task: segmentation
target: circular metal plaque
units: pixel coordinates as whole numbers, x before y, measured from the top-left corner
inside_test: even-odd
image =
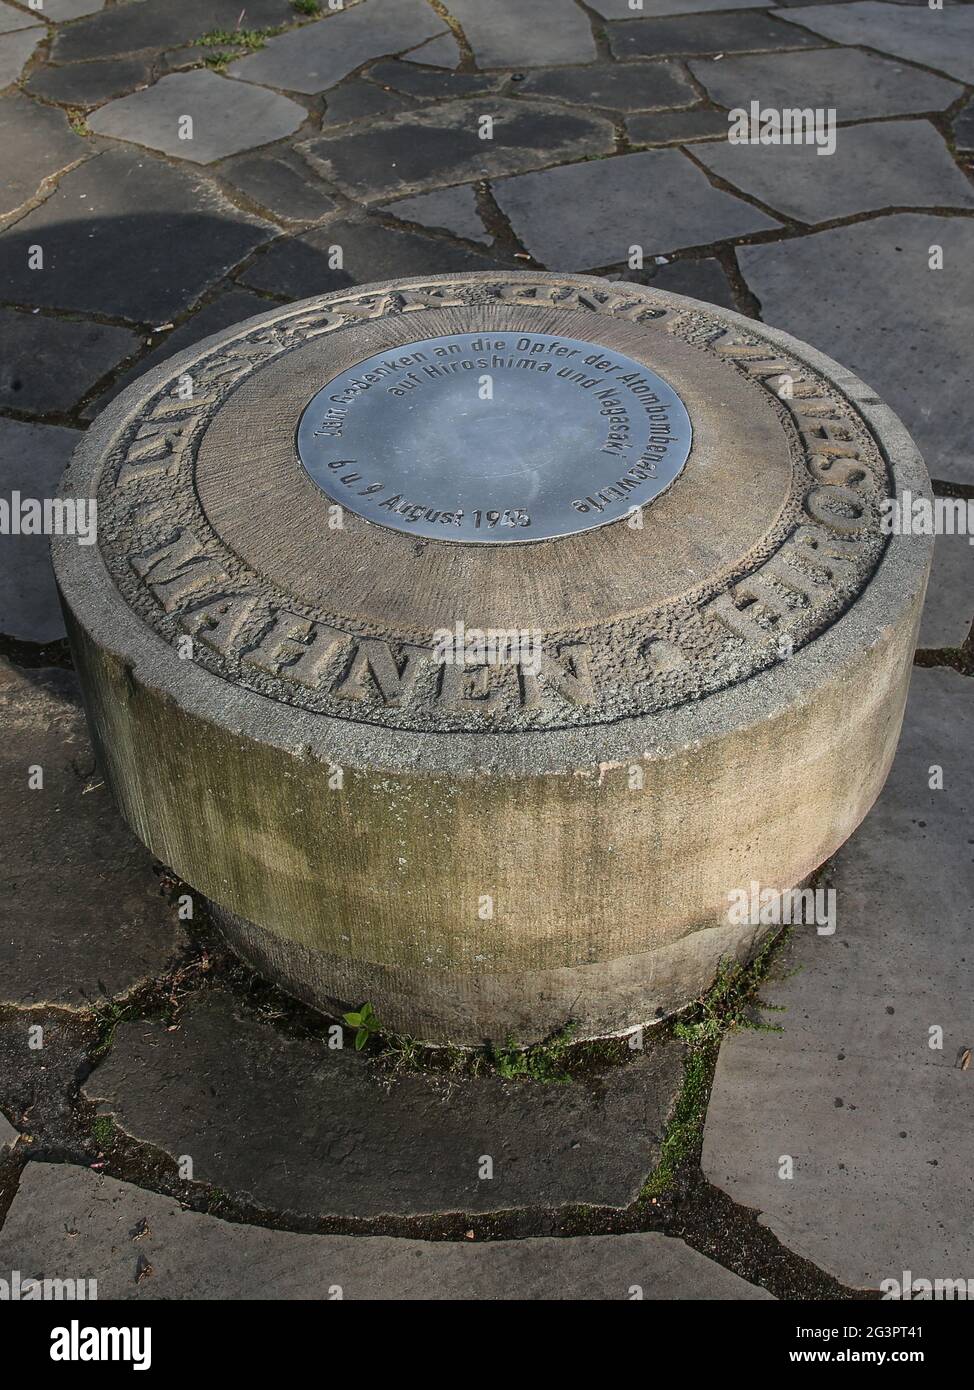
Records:
[[[579,533],[613,522],[658,497],[682,471],[690,451],[692,428],[684,402],[666,382],[635,360],[592,342],[543,333],[492,332],[430,337],[370,357],[334,377],[313,397],[300,418],[296,446],[305,469],[327,496],[368,521],[425,538],[491,544],[535,541]]]

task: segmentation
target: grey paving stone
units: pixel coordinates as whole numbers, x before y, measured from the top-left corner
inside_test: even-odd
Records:
[[[506,262],[447,242],[370,221],[338,221],[300,235],[279,240],[245,270],[241,279],[255,288],[292,300],[365,282],[402,276],[470,270],[491,270]],[[343,266],[339,270],[329,265],[331,248],[338,246],[342,248]]]
[[[37,14],[29,14],[24,11],[6,3],[0,3],[0,35],[28,28],[38,24],[42,16]]]
[[[496,182],[492,191],[526,249],[549,270],[590,269],[627,261],[630,245],[641,245],[645,256],[732,238],[779,225],[753,207],[711,186],[705,176],[677,150],[661,150],[627,155],[608,160],[575,164]]]
[[[449,0],[449,12],[460,24],[480,68],[513,66],[517,69],[566,63],[594,61],[597,54],[590,23],[587,17],[572,0],[532,0],[529,23],[525,22],[525,10],[522,0],[491,0],[487,5],[481,0]]]
[[[74,133],[63,113],[32,100],[19,91],[13,90],[0,96],[0,216],[9,215],[21,207],[37,194],[44,180],[87,158],[91,152],[90,142]]]
[[[404,221],[417,223],[423,226],[448,230],[464,239],[488,243],[492,240],[478,213],[475,193],[472,185],[463,185],[401,200],[387,205],[382,210]]]
[[[90,1138],[90,1121],[77,1113],[77,1078],[91,1066],[87,1058],[94,1042],[94,1030],[86,1017],[73,1011],[51,1006],[21,1010],[8,1008],[0,1011],[0,1111],[42,1151],[71,1152],[79,1157],[87,1152],[93,1162],[97,1156]],[[66,687],[74,679],[68,671],[57,672]],[[53,672],[39,673],[45,681]],[[13,1194],[8,1187],[4,1195],[9,1199]]]
[[[46,28],[39,26],[14,32],[0,36],[0,90],[17,81],[24,67],[40,41],[46,36]]]
[[[323,125],[343,124],[366,118],[389,116],[412,108],[413,103],[394,92],[388,92],[373,83],[358,78],[352,79],[329,91],[327,95]]]
[[[27,1007],[53,1003],[70,1009],[87,1007],[91,1001],[129,991],[165,970],[180,941],[174,913],[160,894],[149,855],[121,822],[95,765],[73,675],[64,671],[20,670],[0,662],[0,712],[5,733],[0,750],[0,818],[5,828],[5,849],[0,886],[0,1003]],[[37,764],[43,769],[43,789],[28,788],[28,770]]]
[[[154,1020],[120,1025],[107,1060],[83,1084],[84,1093],[126,1133],[176,1156],[187,1154],[193,1158],[194,1178],[278,1213],[354,1216],[492,1211],[580,1202],[627,1207],[655,1163],[671,1105],[682,1079],[679,1044],[649,1048],[626,1067],[605,1069],[597,1078],[560,1085],[517,1084],[490,1077],[462,1080],[408,1073],[391,1082],[377,1075],[365,1057],[349,1049],[331,1050],[324,1038],[289,1038],[236,1005],[228,995],[211,989],[196,996],[182,1009],[176,1032]],[[493,1158],[493,1179],[480,1179],[478,1167],[484,1154]]]
[[[970,1219],[974,1185],[969,1156],[974,1139],[973,1072],[960,1069],[960,1056],[974,1041],[974,877],[970,833],[974,776],[974,682],[948,669],[916,669],[903,739],[888,783],[871,815],[834,861],[837,931],[831,938],[800,927],[781,969],[799,971],[762,993],[769,1002],[786,1005],[781,1034],[738,1033],[724,1039],[708,1114],[703,1155],[704,1173],[737,1201],[761,1210],[761,1218],[786,1246],[852,1286],[873,1288],[909,1269],[918,1277],[969,1277],[974,1259],[974,1239]],[[943,766],[944,790],[930,790],[931,766]],[[778,1177],[783,1155],[794,1159],[794,1178]],[[929,1047],[934,1028],[943,1028],[943,1050]]]
[[[877,0],[860,0],[856,3],[826,7],[790,8],[782,12],[782,19],[805,27],[843,44],[867,46],[943,72],[968,84],[974,83],[974,10],[967,6],[949,6],[939,10],[887,3]]]
[[[739,189],[784,214],[807,223],[818,223],[863,212],[893,207],[974,207],[974,188],[955,165],[940,134],[925,120],[894,121],[838,128],[834,153],[821,156],[814,145],[773,146],[715,143],[699,150],[696,157],[716,174]]]
[[[312,94],[325,91],[368,60],[414,48],[425,38],[439,34],[447,26],[424,0],[366,0],[361,4],[329,14],[313,24],[270,39],[262,50],[229,66],[228,72],[232,77],[285,90]]]
[[[369,79],[384,88],[390,88],[414,97],[431,99],[468,97],[478,94],[495,92],[508,82],[508,75],[503,73],[457,73],[446,71],[434,71],[418,66],[415,61],[391,60],[375,64],[368,71]],[[424,49],[411,56],[418,59]]]
[[[243,5],[240,0],[143,0],[139,3],[116,5],[58,29],[50,55],[58,63],[126,55],[149,49],[170,49],[180,44],[193,42],[207,32],[236,29]],[[248,0],[243,28],[260,29],[293,23],[296,16],[289,0]]]
[[[314,1236],[230,1223],[185,1209],[170,1198],[69,1165],[30,1163],[25,1169],[0,1236],[0,1260],[4,1269],[19,1268],[22,1277],[95,1278],[100,1299],[257,1300],[309,1299],[384,1300],[629,1300],[638,1284],[646,1300],[752,1300],[772,1297],[677,1240],[654,1233],[503,1241],[425,1242],[385,1237]]]
[[[29,413],[67,412],[73,409],[93,386],[123,359],[138,350],[141,340],[135,333],[119,327],[52,317],[0,308],[0,336],[4,343],[4,357],[0,367],[0,405]]]
[[[12,1147],[17,1141],[19,1137],[19,1132],[13,1127],[2,1113],[0,1113],[0,1154]]]
[[[936,539],[933,564],[924,607],[918,644],[919,648],[957,647],[963,645],[971,633],[974,622],[974,549],[968,536],[940,534]]]
[[[73,20],[96,13],[104,8],[106,0],[42,0],[43,9],[38,13],[49,22],[60,23]]]
[[[616,57],[623,59],[671,54],[704,55],[820,46],[824,41],[786,26],[762,11],[748,10],[730,15],[718,13],[702,15],[681,14],[663,18],[638,20],[610,25],[608,31],[610,47]]]
[[[974,152],[974,99],[972,99],[954,116],[953,125],[957,149],[964,152]]]
[[[752,9],[771,4],[774,0],[754,0],[753,4],[740,0],[592,0],[591,8],[608,20],[630,20],[636,15],[640,14],[647,18],[674,15],[684,15],[745,8]]]
[[[162,342],[117,379],[101,397],[83,410],[82,415],[91,419],[126,386],[166,359],[209,336],[257,314],[267,311],[274,306],[266,299],[243,289],[236,289],[221,294],[163,337]]]
[[[726,139],[728,128],[727,114],[706,109],[697,110],[659,113],[651,115],[636,115],[627,119],[626,125],[630,140],[633,144],[642,145],[685,143],[705,139]]]
[[[455,39],[451,32],[447,31],[429,41],[409,53],[407,61],[414,62],[425,65],[453,69],[458,65],[461,55]]]
[[[708,257],[695,260],[687,259],[669,261],[664,265],[649,266],[641,278],[657,288],[733,309],[737,308],[731,288],[720,264],[715,258]]]
[[[45,202],[0,236],[0,276],[7,284],[6,297],[14,302],[122,317],[157,325],[191,306],[204,291],[279,229],[235,208],[197,173],[119,148],[104,152],[60,178],[56,191]],[[42,246],[45,269],[32,271],[28,265],[29,246]]]
[[[824,49],[798,52],[691,61],[690,68],[715,102],[726,107],[747,109],[758,92],[763,107],[835,109],[837,121],[844,122],[871,117],[899,115],[943,110],[961,95],[962,88],[947,79],[913,69],[892,60],[852,49]]]
[[[974,391],[974,374],[969,351],[968,307],[974,298],[974,227],[967,218],[942,218],[921,214],[899,214],[814,234],[777,245],[741,248],[738,257],[746,282],[761,303],[763,319],[818,346],[860,375],[900,414],[923,453],[932,476],[948,481],[974,483],[969,407]],[[929,269],[931,246],[943,248],[944,270]]]
[[[62,638],[65,633],[51,566],[49,537],[44,535],[0,533],[0,633],[23,641],[44,643]],[[12,492],[42,501],[55,494],[60,477],[81,434],[77,431],[48,425],[28,423],[0,417],[0,495],[10,505]],[[4,932],[0,926],[0,943]]]
[[[305,161],[290,148],[282,147],[262,154],[247,154],[222,163],[215,172],[257,205],[284,221],[296,222],[317,221],[331,213],[336,207],[335,200],[325,189]]]
[[[302,146],[327,176],[351,196],[362,200],[383,199],[400,193],[417,192],[470,179],[518,172],[565,159],[610,152],[614,147],[614,133],[610,121],[542,103],[492,99],[488,113],[480,101],[460,101],[413,112],[360,129],[311,139]],[[494,118],[493,139],[480,139],[480,119],[485,113]]]
[[[103,61],[88,61],[61,67],[45,65],[30,73],[25,85],[27,90],[52,101],[71,106],[91,107],[117,96],[123,95],[151,82],[152,66],[150,59],[137,57]]]
[[[621,65],[607,63],[584,67],[553,69],[529,73],[519,88],[520,92],[552,97],[577,104],[622,111],[633,111],[669,108],[696,104],[698,98],[694,89],[676,64],[660,62]]]
[[[106,104],[89,117],[88,125],[97,133],[133,142],[194,163],[206,164],[238,152],[274,142],[294,133],[308,116],[304,108],[279,93],[234,84],[208,69],[168,74],[151,87]],[[190,138],[180,137],[181,127],[191,130]],[[189,118],[191,127],[182,125]]]

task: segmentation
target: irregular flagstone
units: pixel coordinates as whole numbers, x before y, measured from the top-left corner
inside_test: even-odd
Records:
[[[755,208],[718,189],[678,150],[659,150],[564,166],[497,182],[493,189],[495,198],[512,223],[516,235],[537,260],[551,270],[589,269],[627,261],[630,245],[642,245],[645,256],[736,237],[780,225]]]
[[[460,98],[497,91],[508,82],[508,75],[503,73],[461,73],[429,71],[417,65],[420,55],[427,53],[425,48],[412,55],[417,61],[392,60],[375,64],[368,71],[368,79],[384,89],[391,88],[411,96],[434,99],[452,97]]]
[[[967,534],[940,534],[936,538],[933,562],[922,618],[918,646],[925,648],[960,647],[971,636],[974,619],[974,549]],[[971,503],[966,499],[959,499],[958,505],[970,509]]]
[[[136,57],[105,61],[88,61],[61,67],[45,65],[30,73],[25,85],[27,90],[55,102],[67,105],[88,107],[127,93],[142,85],[148,84],[152,76],[152,62],[147,58]]]
[[[447,31],[409,52],[408,61],[444,68],[453,69],[458,65],[461,55],[455,38],[451,32]]]
[[[473,50],[478,68],[512,66],[522,68],[591,61],[598,57],[589,19],[572,0],[531,0],[530,19],[527,23],[523,0],[491,0],[487,5],[481,0],[449,0],[448,11],[460,24],[466,38]]]
[[[18,80],[22,71],[38,44],[46,35],[46,29],[40,26],[21,30],[0,36],[0,90]]]
[[[726,139],[728,124],[726,113],[702,109],[682,112],[667,112],[644,116],[636,115],[627,119],[626,126],[632,144],[643,145],[682,143],[706,139]]]
[[[45,180],[88,157],[92,153],[90,142],[79,136],[71,129],[64,114],[30,99],[19,91],[13,90],[0,97],[0,216],[9,215],[23,206],[39,192]]]
[[[296,237],[282,238],[244,270],[241,279],[252,287],[289,299],[305,298],[311,293],[325,292],[372,280],[456,271],[491,270],[509,262],[438,239],[368,220],[334,222]],[[342,249],[342,267],[333,265],[335,247]]]
[[[222,293],[165,336],[161,344],[142,358],[118,378],[102,396],[83,410],[83,415],[90,418],[96,415],[123,389],[155,366],[206,337],[271,308],[271,304],[265,299],[240,288]]]
[[[148,88],[105,105],[88,118],[91,130],[161,151],[172,156],[202,164],[279,140],[295,132],[308,116],[304,108],[279,93],[237,86],[208,69],[169,74]]]
[[[834,108],[838,122],[874,117],[944,110],[963,92],[956,83],[879,56],[850,49],[820,49],[808,51],[690,61],[691,70],[715,102],[726,107],[748,109],[752,99],[760,99],[763,108]]]
[[[328,14],[315,23],[268,40],[262,50],[230,65],[228,72],[231,77],[284,90],[314,94],[327,90],[368,60],[414,48],[425,38],[441,34],[446,24],[424,0],[365,0],[360,4]]]
[[[694,14],[745,8],[745,0],[592,0],[591,8],[607,20],[632,20],[637,14],[649,18],[661,16]],[[746,0],[746,8],[751,9],[772,4],[774,0]]]
[[[522,102],[494,99],[486,112],[481,101],[462,101],[410,113],[357,130],[324,135],[301,145],[326,175],[352,197],[370,200],[476,178],[515,173],[565,159],[609,153],[614,149],[614,131],[610,121],[538,102]],[[481,119],[486,114],[493,118],[493,139],[480,139]]]
[[[42,0],[43,8],[37,12],[50,22],[59,23],[77,19],[98,12],[104,8],[105,0]]]
[[[223,163],[214,172],[252,201],[281,220],[301,222],[321,220],[336,208],[335,200],[324,188],[305,161],[294,150],[284,147],[261,154],[243,155]]]
[[[64,63],[76,60],[106,58],[148,49],[172,48],[178,44],[193,42],[205,33],[236,29],[243,6],[240,0],[166,0],[160,4],[146,0],[142,3],[117,5],[58,29],[50,53],[55,62]],[[259,29],[294,23],[295,14],[289,0],[248,0],[243,27]]]
[[[139,348],[141,340],[135,333],[119,327],[21,312],[0,308],[0,335],[4,342],[4,359],[0,366],[0,405],[32,413],[67,412],[74,408],[90,389],[117,364]]]
[[[464,185],[400,200],[387,205],[382,210],[402,220],[419,224],[428,227],[448,230],[465,239],[488,243],[493,239],[485,229],[479,214],[474,190],[471,185]]]
[[[28,28],[37,25],[42,16],[38,14],[31,14],[6,3],[0,3],[0,35]]]
[[[366,118],[388,116],[412,109],[415,104],[394,92],[388,92],[370,82],[358,78],[352,79],[329,91],[326,98],[326,109],[323,119],[323,125],[341,124]]]
[[[23,641],[46,643],[66,636],[51,565],[48,534],[8,534],[0,537],[0,634]],[[77,430],[0,418],[0,494],[9,505],[14,492],[39,501],[54,497],[62,474],[81,435]],[[25,754],[22,766],[33,760]],[[0,680],[5,670],[0,666]]]
[[[279,229],[235,208],[198,174],[122,149],[106,151],[63,176],[51,197],[0,236],[0,274],[7,285],[6,296],[15,302],[92,312],[158,324],[194,303],[207,288]],[[28,267],[28,247],[40,245],[44,258],[43,274]]]
[[[634,111],[693,105],[698,99],[696,92],[676,65],[662,62],[623,65],[606,63],[587,67],[554,69],[529,73],[520,87],[521,92],[551,97],[582,105],[625,111]]]
[[[974,1254],[970,1215],[974,1189],[969,1157],[974,1138],[973,1071],[960,1068],[963,1051],[974,1043],[974,883],[970,836],[974,773],[974,682],[946,668],[915,669],[903,736],[889,781],[874,810],[833,862],[837,927],[834,936],[818,936],[814,928],[798,927],[780,967],[787,977],[764,989],[764,999],[787,1010],[771,1016],[783,1033],[731,1033],[722,1044],[706,1125],[702,1165],[708,1178],[740,1202],[756,1208],[783,1244],[851,1286],[872,1288],[911,1269],[918,1278],[970,1276]],[[932,768],[943,770],[943,790],[931,790]],[[791,1180],[780,1175],[784,1155],[795,1161]]]
[[[90,1153],[95,1159],[89,1117],[77,1114],[77,1078],[90,1068],[88,1056],[97,1036],[91,1018],[59,1007],[39,1008],[0,1010],[0,1111],[7,1113],[16,1128],[44,1152]],[[8,1187],[5,1196],[13,1196]]]
[[[697,260],[689,259],[674,260],[658,266],[650,266],[645,278],[653,287],[669,292],[685,295],[709,303],[722,305],[731,309],[737,308],[731,288],[720,264],[715,258],[709,257]]]
[[[903,419],[919,445],[933,478],[974,483],[969,411],[974,382],[969,343],[968,306],[974,297],[974,226],[965,218],[942,218],[921,214],[899,214],[791,240],[786,244],[741,248],[738,255],[743,275],[760,302],[765,320],[829,351],[871,385]],[[929,269],[933,246],[943,248],[944,270]]]
[[[0,1113],[0,1153],[13,1147],[19,1138],[19,1133],[10,1123],[2,1113]]]
[[[974,207],[974,190],[953,161],[940,134],[925,120],[879,122],[836,129],[834,153],[822,155],[814,144],[774,146],[716,143],[698,151],[697,157],[718,176],[781,213],[812,224],[867,211],[895,207]]]
[[[609,46],[615,56],[622,59],[667,54],[683,54],[694,55],[789,49],[820,46],[820,40],[795,28],[789,29],[766,13],[751,9],[731,15],[719,13],[691,15],[681,6],[682,13],[663,18],[643,20],[637,19],[608,26]]]
[[[5,850],[0,879],[0,1005],[84,1007],[105,997],[127,992],[164,971],[180,942],[174,912],[162,898],[149,854],[120,821],[95,764],[72,672],[37,670],[23,672],[5,663],[0,664],[0,719],[5,731],[0,751],[0,820],[5,828]],[[43,769],[43,788],[31,790],[27,780],[32,766]]]
[[[0,1267],[21,1270],[21,1277],[95,1278],[99,1299],[262,1300],[300,1299],[391,1300],[631,1300],[637,1288],[646,1300],[758,1300],[772,1297],[676,1239],[652,1233],[486,1242],[427,1242],[376,1236],[314,1236],[230,1223],[182,1208],[175,1200],[71,1165],[28,1163],[0,1235]]]
[[[84,1083],[83,1092],[128,1135],[175,1156],[191,1156],[194,1181],[213,1185],[263,1209],[314,1216],[369,1216],[493,1211],[576,1202],[629,1206],[656,1162],[669,1112],[682,1078],[681,1048],[675,1042],[649,1047],[629,1064],[568,1084],[509,1083],[496,1076],[470,1079],[407,1074],[390,1083],[353,1049],[330,1050],[324,1038],[289,1038],[241,1009],[226,994],[213,990],[197,995],[182,1009],[175,1032],[156,1020],[119,1025],[111,1054]],[[486,1156],[493,1161],[493,1178],[480,1178]]]
[[[927,6],[913,8],[899,3],[885,3],[881,0],[858,0],[858,3],[786,9],[780,16],[787,21],[805,27],[843,44],[867,46],[925,66],[935,68],[968,84],[974,83],[974,11],[966,6],[949,6],[933,11]]]

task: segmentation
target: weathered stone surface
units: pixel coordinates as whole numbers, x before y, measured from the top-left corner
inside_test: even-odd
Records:
[[[293,135],[307,117],[305,109],[280,93],[235,85],[210,70],[195,70],[183,73],[170,73],[148,88],[105,105],[89,117],[88,125],[97,133],[136,143],[181,159],[204,164]],[[180,133],[182,129],[190,133],[190,139]],[[182,125],[189,118],[191,126]]]
[[[854,3],[826,7],[788,8],[781,17],[844,44],[861,45],[939,70],[967,84],[974,83],[974,11],[965,6],[949,6],[931,13],[928,6],[914,8],[898,3],[885,3],[881,0],[858,0]]]
[[[179,875],[220,906],[219,923],[245,960],[331,1015],[370,999],[386,1028],[439,1042],[539,1037],[573,1018],[582,1037],[627,1029],[679,1007],[709,984],[719,959],[753,951],[760,928],[727,920],[728,883],[797,883],[835,851],[873,803],[895,748],[932,541],[882,533],[879,510],[891,487],[926,494],[923,466],[900,424],[865,385],[811,348],[750,320],[632,283],[494,268],[481,274],[402,278],[280,307],[170,361],[104,413],[83,441],[66,485],[69,495],[99,488],[99,554],[54,539],[56,564],[106,776],[129,821]],[[607,438],[599,407],[579,408],[574,393],[617,383],[640,448],[649,428],[634,407],[649,371],[674,444],[643,490],[605,484],[566,516],[570,535],[552,542],[551,503],[576,491],[568,464]],[[540,672],[481,669],[479,695],[444,678],[432,634],[461,620],[466,628],[515,628],[547,634]],[[520,512],[539,544],[477,543],[488,474],[479,474],[477,431],[498,419],[516,439],[500,476],[533,504]],[[411,430],[412,396],[389,400],[396,455],[362,435],[387,391],[358,413],[358,395],[411,364],[426,395],[421,432]],[[447,523],[437,507],[405,502],[395,469],[415,449],[451,505]],[[499,375],[504,417],[464,395],[481,351]],[[594,376],[566,369],[509,386],[539,347],[556,363],[571,352]],[[357,408],[337,444],[318,424],[345,383]],[[855,456],[810,488],[825,429]],[[644,529],[603,524],[626,515],[636,495],[647,509]],[[188,373],[196,387],[173,421],[174,394]],[[780,375],[793,378],[795,406],[782,405]],[[344,492],[362,479],[360,459],[380,488]],[[548,488],[538,488],[536,458],[551,459]],[[197,634],[191,662],[176,654],[187,631]],[[470,481],[456,478],[455,455],[471,460]],[[328,788],[334,767],[344,769],[340,796]],[[485,884],[495,912],[481,915]]]
[[[589,1081],[549,1085],[507,1083],[496,1077],[461,1080],[411,1073],[392,1082],[374,1073],[362,1054],[329,1048],[324,1038],[292,1039],[240,1010],[227,995],[213,991],[198,996],[182,1010],[176,1032],[155,1021],[120,1025],[111,1054],[84,1084],[84,1092],[126,1132],[171,1154],[193,1156],[194,1178],[270,1210],[311,1215],[368,1216],[551,1207],[571,1202],[628,1206],[655,1165],[669,1112],[683,1076],[679,1046],[650,1047],[626,1067],[610,1068]],[[482,1155],[493,1157],[494,1177],[487,1181],[477,1176]]]
[[[0,751],[0,817],[5,828],[5,849],[0,886],[0,1004],[30,1006],[51,1003],[75,1009],[130,990],[164,970],[179,941],[174,912],[163,900],[148,855],[118,818],[92,754],[74,679],[68,672],[36,670],[22,672],[4,662],[0,666],[0,706],[5,734]],[[43,789],[27,786],[31,766],[43,768]]]
[[[87,1151],[95,1159],[90,1137],[90,1119],[79,1115],[77,1106],[78,1078],[90,1069],[89,1053],[97,1037],[90,1018],[56,1005],[26,1009],[6,1008],[0,1010],[0,1109],[40,1151],[81,1154]],[[8,1187],[4,1193],[7,1198],[13,1195]]]
[[[4,359],[0,367],[0,404],[30,413],[67,412],[74,408],[90,389],[123,359],[138,350],[141,341],[136,334],[119,327],[0,309],[0,330],[4,343]]]
[[[54,62],[64,63],[77,60],[106,58],[148,49],[171,48],[177,44],[193,42],[203,34],[215,31],[231,31],[237,27],[242,7],[238,0],[167,0],[162,4],[148,2],[114,6],[66,26],[57,32],[52,49]],[[295,14],[289,0],[247,0],[245,27],[259,29],[293,23]]]
[[[409,1300],[628,1300],[637,1284],[645,1300],[749,1300],[770,1298],[766,1291],[748,1283],[677,1240],[654,1233],[489,1242],[424,1242],[384,1237],[309,1236],[237,1224],[185,1210],[172,1199],[69,1165],[28,1164],[0,1236],[0,1258],[5,1269],[19,1268],[23,1277],[85,1277],[97,1279],[99,1299],[277,1300],[284,1299]]]
[[[371,58],[395,54],[415,47],[425,38],[441,33],[447,26],[424,0],[366,0],[361,4],[326,15],[316,23],[273,38],[258,52],[231,65],[227,71],[232,77],[284,90],[314,94],[327,90]]]
[[[352,79],[329,91],[327,95],[323,126],[344,124],[361,119],[377,117],[387,117],[412,108],[414,104],[396,93],[385,91],[380,87],[363,79]]]
[[[87,158],[91,152],[90,144],[72,131],[64,114],[34,101],[16,89],[0,96],[0,216],[9,215],[24,205],[39,192],[46,179]]]
[[[751,9],[731,15],[716,13],[701,15],[682,14],[658,19],[638,20],[610,25],[608,31],[609,43],[614,56],[623,59],[669,55],[701,55],[780,50],[821,46],[816,38],[797,29],[789,29],[766,13]]]
[[[349,195],[366,201],[481,177],[515,173],[565,159],[609,153],[614,149],[614,132],[610,121],[538,102],[517,102],[498,98],[491,101],[488,114],[480,101],[457,102],[405,114],[389,121],[372,123],[362,130],[344,131],[310,140],[303,146],[324,172]],[[494,118],[493,139],[480,139],[480,120],[485,113]]]
[[[551,269],[584,269],[626,262],[632,244],[641,245],[646,255],[729,239],[779,225],[760,211],[711,185],[701,172],[676,149],[626,155],[597,162],[585,162],[498,181],[494,186],[494,195],[526,249],[542,264]]]
[[[165,336],[160,344],[119,377],[105,393],[84,409],[83,413],[88,419],[97,414],[123,389],[156,365],[197,342],[248,317],[263,311],[269,306],[267,300],[244,289],[232,289],[221,294]]]
[[[455,38],[451,32],[447,31],[410,52],[406,61],[425,65],[450,69],[457,68],[461,55]]]
[[[695,90],[677,66],[671,63],[660,62],[621,65],[608,63],[576,68],[556,68],[528,74],[518,90],[586,106],[624,111],[651,110],[693,105],[698,99]]]
[[[697,14],[742,8],[741,0],[638,0],[638,12],[648,19],[660,16]],[[629,0],[595,0],[591,7],[608,20],[633,20],[634,8]],[[752,5],[746,7],[752,9],[771,4],[773,0],[758,0]]]
[[[781,1034],[733,1033],[723,1041],[706,1127],[703,1161],[705,1174],[739,1202],[755,1207],[783,1243],[851,1286],[876,1287],[883,1278],[968,1276],[974,1260],[974,1239],[969,1218],[974,1187],[968,1156],[974,1139],[973,1072],[959,1066],[974,1038],[974,957],[970,945],[974,919],[974,880],[970,836],[974,774],[974,682],[948,669],[916,669],[902,741],[890,779],[874,810],[834,864],[837,930],[830,938],[801,927],[781,966],[784,971],[801,968],[763,994],[788,1010],[771,1018],[785,1029]],[[782,1154],[794,1157],[794,1179],[778,1175]],[[943,790],[930,790],[932,766],[943,768]],[[936,1028],[943,1028],[942,1050],[930,1046]]]
[[[826,344],[897,408],[927,458],[933,478],[974,483],[974,467],[970,447],[969,405],[974,387],[974,374],[968,349],[967,308],[974,294],[974,229],[966,219],[903,214],[818,233],[786,244],[741,248],[738,257],[745,280],[761,303],[764,318],[816,343]],[[944,270],[930,270],[930,247],[943,247]]]
[[[822,155],[816,145],[754,145],[715,143],[696,152],[701,162],[726,181],[781,213],[807,223],[823,222],[863,212],[895,207],[974,207],[974,188],[955,165],[940,134],[926,120],[878,122],[837,129],[834,153]]]
[[[720,60],[691,60],[690,68],[714,101],[726,107],[747,109],[757,91],[764,106],[783,108],[835,108],[840,123],[868,117],[891,116],[946,109],[963,91],[956,83],[879,56],[850,49],[821,49],[802,52],[731,57]]]
[[[294,150],[284,147],[262,154],[247,154],[222,163],[215,172],[254,203],[280,220],[294,222],[318,221],[335,210],[336,203],[309,166]]]
[[[960,647],[971,634],[974,623],[974,548],[966,534],[940,534],[936,539],[932,569],[925,602],[918,644],[921,648]]]
[[[731,289],[720,263],[711,256],[697,260],[689,259],[673,260],[661,265],[650,264],[644,272],[650,285],[655,288],[735,309],[736,305]]]
[[[331,222],[328,226],[278,241],[246,269],[240,279],[255,288],[289,299],[301,299],[312,289],[321,293],[364,282],[372,277],[487,270],[504,262],[451,243],[367,220]],[[329,263],[333,247],[342,247],[343,267],[334,269]]]
[[[152,61],[147,57],[134,57],[105,61],[88,61],[61,67],[46,65],[37,69],[30,74],[25,85],[28,91],[52,101],[71,106],[91,107],[114,97],[123,95],[150,82],[152,75]]]
[[[10,1123],[2,1113],[0,1113],[0,1154],[12,1147],[17,1141],[19,1137],[19,1133]]]
[[[706,109],[630,116],[625,123],[632,144],[645,145],[688,143],[703,139],[715,139],[726,138],[728,123],[727,114]]]
[[[593,61],[597,55],[590,23],[586,15],[570,0],[532,0],[530,24],[525,24],[525,12],[520,0],[493,0],[486,6],[479,0],[450,0],[449,11],[459,22],[481,68],[514,66],[520,68]]]
[[[40,41],[46,36],[46,30],[42,27],[32,27],[0,36],[0,89],[5,88],[19,78],[22,70]]]
[[[64,637],[64,626],[51,569],[49,540],[46,535],[0,535],[0,633],[24,641],[44,643]],[[12,492],[19,491],[23,497],[41,500],[55,496],[61,475],[80,436],[79,431],[0,418],[0,495],[9,504]]]
[[[76,19],[93,14],[103,9],[106,0],[42,0],[42,9],[38,12],[47,22],[60,23]]]
[[[433,99],[452,97],[460,98],[497,91],[508,82],[508,75],[501,73],[475,73],[433,72],[417,65],[422,56],[428,52],[424,47],[412,55],[409,61],[394,60],[377,63],[369,69],[368,76],[371,81],[414,97]]]
[[[465,239],[488,243],[492,240],[485,228],[478,212],[474,188],[470,185],[461,185],[405,199],[386,205],[382,210],[402,220],[433,228],[445,229]]]
[[[38,24],[41,16],[37,14],[32,14],[5,3],[0,3],[0,35],[32,27]]]
[[[0,271],[12,301],[119,316],[139,322],[158,323],[191,306],[205,289],[279,229],[235,208],[196,174],[125,150],[109,150],[62,176],[55,191],[45,202],[0,236]],[[42,245],[46,265],[42,275],[28,267],[28,246]]]

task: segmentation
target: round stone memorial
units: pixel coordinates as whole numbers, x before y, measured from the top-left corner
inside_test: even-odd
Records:
[[[797,340],[725,310],[625,282],[528,272],[429,277],[367,286],[276,308],[175,356],[123,392],[89,429],[64,480],[65,497],[97,499],[98,544],[55,538],[55,566],[101,768],[125,817],[152,852],[204,895],[238,953],[299,997],[334,1015],[370,1000],[383,1027],[433,1041],[533,1040],[573,1019],[581,1037],[625,1030],[673,1012],[708,986],[721,960],[746,957],[776,922],[756,906],[804,881],[857,827],[884,783],[899,732],[933,541],[889,532],[889,499],[930,494],[921,459],[901,423],[854,375]]]

